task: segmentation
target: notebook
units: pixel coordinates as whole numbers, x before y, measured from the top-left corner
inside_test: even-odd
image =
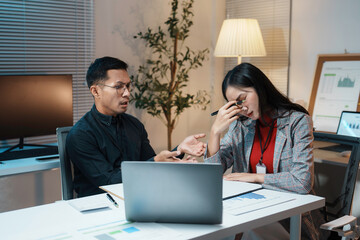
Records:
[[[338,135],[350,136],[355,137],[360,137],[360,112],[348,111],[343,111],[341,114],[336,133]],[[337,145],[336,145],[325,147],[319,149],[332,151],[336,152],[351,151],[353,147],[349,145],[339,144]]]
[[[122,173],[126,219],[129,221],[150,222],[187,223],[218,224],[222,222],[222,166],[219,164],[195,163],[148,162],[127,161],[122,163]]]

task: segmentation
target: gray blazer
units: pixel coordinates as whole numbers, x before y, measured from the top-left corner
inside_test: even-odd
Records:
[[[312,145],[313,139],[313,128],[312,121],[310,116],[301,112],[294,111],[290,113],[286,113],[284,117],[277,118],[277,127],[276,140],[274,152],[273,164],[274,174],[266,174],[263,187],[276,190],[282,190],[305,194],[311,191],[313,184],[313,149]],[[205,162],[221,163],[225,170],[233,166],[232,172],[249,172],[249,161],[254,139],[256,122],[251,119],[245,120],[237,120],[230,125],[229,130],[221,140],[220,149],[216,154],[209,158],[205,155]]]
[[[277,129],[274,153],[273,164],[274,173],[265,175],[263,187],[275,190],[295,192],[301,194],[313,193],[312,189],[314,180],[313,149],[313,124],[310,116],[301,112],[293,111],[285,113],[284,117],[277,118]],[[233,167],[232,172],[249,172],[249,161],[255,135],[255,130],[256,122],[251,119],[241,120],[239,119],[231,124],[228,131],[222,139],[220,145],[219,152],[208,158],[206,149],[204,160],[211,163],[221,163],[225,172],[228,168]],[[320,224],[324,222],[322,214],[317,210],[316,211],[304,213],[302,217],[303,222],[302,227],[302,239],[323,239],[319,230]],[[281,223],[288,229],[286,221]],[[282,115],[285,111],[279,111],[277,114]]]

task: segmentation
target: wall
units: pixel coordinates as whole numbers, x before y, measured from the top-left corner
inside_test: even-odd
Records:
[[[360,0],[320,0],[316,1],[306,0],[293,0],[292,13],[292,21],[290,71],[290,97],[307,101],[310,95],[317,54],[332,53],[342,53],[345,48],[351,53],[360,52],[360,29],[357,25],[360,21]],[[95,57],[110,55],[127,61],[131,67],[131,71],[141,63],[143,47],[139,40],[132,39],[133,35],[149,26],[155,27],[163,23],[167,17],[170,8],[169,1],[157,0],[148,1],[138,0],[109,0],[105,1],[95,0],[95,32],[96,36]],[[207,89],[213,98],[208,110],[204,111],[189,109],[182,115],[173,135],[173,143],[179,143],[185,136],[198,132],[208,133],[211,126],[211,120],[209,113],[221,106],[223,102],[220,89],[220,85],[223,78],[223,65],[224,59],[212,57],[218,34],[225,14],[225,0],[197,0],[194,5],[195,11],[194,23],[187,44],[195,49],[210,48],[209,59],[203,67],[191,73],[189,91],[196,89]],[[59,172],[55,170],[42,173],[32,173],[0,178],[0,212],[54,201],[61,198]],[[129,112],[139,118],[147,128],[152,145],[157,152],[166,148],[166,129],[159,120],[154,118],[143,112],[130,107]]]
[[[101,57],[106,55],[119,58],[127,62],[130,67],[130,74],[143,62],[145,49],[143,42],[132,38],[137,32],[146,30],[148,26],[154,28],[165,22],[170,12],[170,1],[158,0],[147,1],[141,0],[106,0],[94,0],[95,7],[95,57]],[[194,108],[188,109],[182,114],[173,134],[173,144],[177,144],[188,135],[200,132],[208,133],[211,123],[210,112],[221,106],[223,102],[220,88],[223,77],[224,58],[213,58],[213,53],[222,22],[225,17],[225,0],[196,0],[194,6],[194,24],[190,30],[190,36],[185,44],[196,50],[210,48],[209,58],[202,67],[190,73],[190,82],[187,90],[192,93],[202,89],[207,90],[212,97],[211,103],[206,111],[200,111]],[[0,212],[23,208],[53,202],[61,199],[60,171],[59,169],[52,171],[47,171],[17,175],[6,177],[0,177]],[[144,111],[137,110],[131,105],[128,112],[141,120],[148,131],[150,141],[156,152],[167,149],[167,138],[165,126],[157,119],[150,116]]]
[[[345,48],[349,53],[360,53],[360,27],[358,26],[360,21],[360,1],[356,0],[319,0],[315,1],[311,0],[292,0],[292,16],[290,58],[289,87],[289,96],[295,100],[304,100],[307,107],[309,102],[318,54],[339,54],[344,53]]]
[[[313,79],[318,54],[335,53],[343,53],[345,48],[350,53],[360,52],[360,28],[356,26],[360,19],[360,0],[320,0],[316,1],[306,0],[292,0],[292,16],[289,79],[289,97],[295,100],[303,100],[308,105]],[[162,24],[168,16],[170,9],[170,1],[156,0],[151,1],[131,0],[118,1],[114,0],[103,1],[95,0],[95,24],[96,41],[95,57],[101,57],[107,55],[117,57],[126,61],[130,66],[129,72],[132,73],[144,60],[144,50],[143,41],[132,38],[137,32],[145,30],[148,26],[153,28]],[[179,143],[185,136],[199,132],[208,133],[213,119],[208,117],[210,112],[222,105],[223,101],[221,96],[220,85],[223,78],[223,59],[213,57],[213,52],[222,22],[225,17],[225,0],[218,1],[196,0],[194,6],[195,15],[194,22],[187,44],[195,49],[210,48],[209,60],[201,68],[190,73],[190,83],[188,89],[192,93],[199,89],[205,89],[211,94],[212,100],[208,110],[202,111],[192,108],[187,110],[182,114],[173,134],[173,144]],[[136,116],[145,124],[152,145],[157,152],[166,148],[166,128],[159,120],[148,115],[145,111],[136,110],[132,105],[127,112]]]
[[[292,7],[291,39],[290,56],[289,87],[289,97],[295,100],[301,100],[305,101],[305,105],[308,106],[312,87],[317,59],[317,54],[343,54],[345,50],[350,53],[360,53],[360,27],[358,26],[360,21],[360,0],[319,0],[315,1],[311,0],[292,0]],[[354,202],[358,201],[360,197],[360,176],[357,176],[357,183],[355,191]],[[356,204],[353,208],[353,215],[360,217],[360,207]],[[321,166],[329,173],[331,169],[327,166]]]
[[[144,45],[144,40],[132,38],[140,31],[146,31],[149,26],[154,29],[158,26],[162,26],[169,16],[171,8],[170,1],[158,0],[147,1],[139,0],[122,0],[124,1],[111,0],[105,1],[95,0],[95,34],[96,42],[95,57],[110,56],[119,58],[125,61],[129,64],[129,74],[133,73],[149,54]],[[172,140],[174,146],[182,141],[186,136],[202,132],[208,133],[210,129],[212,120],[210,117],[210,112],[221,106],[223,102],[220,88],[223,77],[223,65],[224,59],[212,57],[220,27],[225,16],[225,0],[218,1],[196,0],[194,4],[194,16],[193,20],[194,24],[190,30],[190,37],[186,40],[185,44],[194,50],[201,50],[206,48],[210,49],[209,60],[205,61],[202,67],[190,72],[190,81],[186,90],[193,94],[200,90],[205,90],[212,96],[211,103],[206,111],[201,111],[193,107],[185,110],[174,130]],[[167,148],[167,135],[166,128],[159,119],[153,117],[147,114],[145,110],[137,110],[133,105],[128,108],[128,112],[141,120],[144,124],[148,132],[151,144],[157,153]]]

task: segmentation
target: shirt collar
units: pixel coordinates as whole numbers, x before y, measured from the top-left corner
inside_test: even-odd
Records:
[[[109,126],[113,123],[115,123],[122,118],[120,114],[115,117],[107,115],[105,115],[99,112],[96,108],[95,104],[94,104],[91,111],[93,111],[96,116],[100,121],[101,122],[106,125]]]

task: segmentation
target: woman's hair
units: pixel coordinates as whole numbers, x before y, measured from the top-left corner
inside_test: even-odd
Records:
[[[259,69],[253,65],[249,63],[241,63],[230,71],[226,75],[222,84],[222,92],[225,99],[228,100],[226,97],[226,91],[229,86],[241,88],[248,87],[254,88],[259,98],[259,112],[262,117],[268,107],[275,109],[284,109],[289,111],[294,110],[309,114],[305,108],[298,104],[291,102],[288,97],[287,97],[277,90],[276,88],[263,72]]]

